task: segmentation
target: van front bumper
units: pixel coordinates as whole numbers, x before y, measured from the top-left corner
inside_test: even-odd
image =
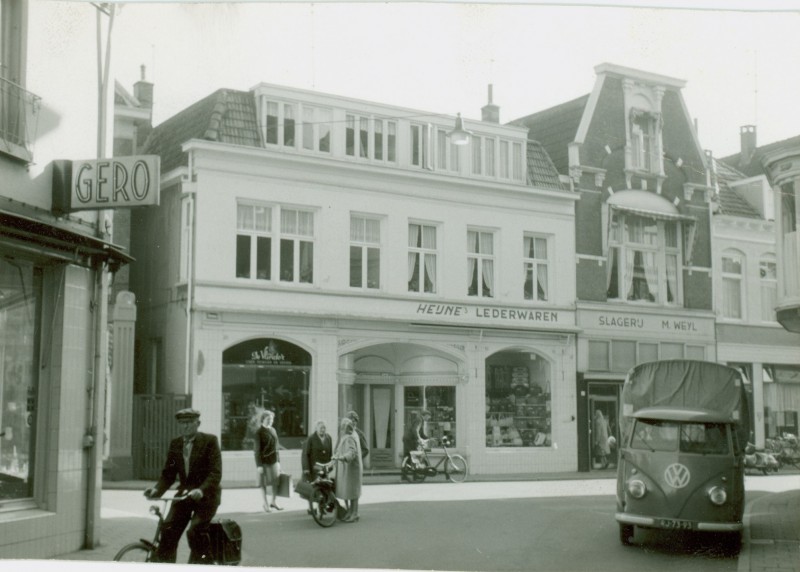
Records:
[[[673,529],[674,527],[663,524],[663,521],[674,521],[674,519],[668,519],[635,515],[617,512],[614,517],[620,523],[633,525],[650,528],[667,529]],[[721,522],[692,522],[691,530],[717,532],[735,532],[743,530],[743,524],[740,522],[727,523]]]

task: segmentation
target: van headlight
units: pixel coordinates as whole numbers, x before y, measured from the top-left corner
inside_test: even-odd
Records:
[[[708,496],[711,502],[716,505],[719,506],[723,505],[727,499],[727,493],[725,489],[718,486],[713,486],[708,492]]]
[[[627,488],[630,495],[636,499],[640,499],[644,497],[647,491],[647,487],[643,481],[636,479],[634,480],[630,480],[627,484]]]

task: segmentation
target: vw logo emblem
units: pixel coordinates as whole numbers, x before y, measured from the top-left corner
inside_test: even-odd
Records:
[[[667,484],[676,489],[684,488],[689,483],[691,475],[689,470],[685,465],[678,463],[674,463],[667,467],[664,473],[664,477]]]

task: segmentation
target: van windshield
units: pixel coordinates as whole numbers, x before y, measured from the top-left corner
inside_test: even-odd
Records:
[[[683,423],[679,422],[645,419],[638,419],[635,424],[630,448],[654,451],[674,451],[679,450],[686,453],[705,454],[729,454],[728,425],[716,423]]]

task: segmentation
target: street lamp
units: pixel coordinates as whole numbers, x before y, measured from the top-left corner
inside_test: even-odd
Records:
[[[454,129],[449,134],[451,138],[451,142],[456,145],[465,145],[469,143],[471,132],[465,129],[460,113],[458,113],[457,116]]]

